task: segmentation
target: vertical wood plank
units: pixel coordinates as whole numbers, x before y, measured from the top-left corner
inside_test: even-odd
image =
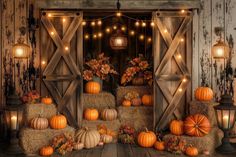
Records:
[[[3,88],[2,90],[3,85],[2,80],[3,76],[2,73],[3,75],[2,64],[3,64],[2,59],[3,55],[2,54],[3,49],[2,48],[2,26],[3,20],[0,20],[0,70],[1,68],[0,73],[0,85],[1,83],[0,90],[0,110],[3,106],[3,99],[2,101],[3,95]],[[0,0],[0,11],[1,9],[0,14],[0,18],[3,19],[2,13],[3,11],[3,6],[2,8],[3,4],[3,2],[4,1]]]

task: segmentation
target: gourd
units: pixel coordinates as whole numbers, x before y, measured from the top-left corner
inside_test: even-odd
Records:
[[[101,136],[101,138],[102,142],[107,143],[105,144],[110,143],[111,143],[113,139],[114,138],[110,135],[107,135],[105,134]]]
[[[73,148],[76,150],[80,150],[84,148],[84,144],[80,142],[76,142],[78,143],[74,143]]]
[[[111,121],[116,119],[117,117],[117,111],[114,109],[113,109],[107,108],[109,109],[105,109],[101,112],[101,116],[103,120],[107,121]]]
[[[47,118],[43,118],[40,116],[36,118],[33,118],[30,122],[30,127],[34,129],[41,130],[48,128],[48,119]]]

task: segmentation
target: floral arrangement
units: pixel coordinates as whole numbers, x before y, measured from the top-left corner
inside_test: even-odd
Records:
[[[113,137],[114,138],[118,137],[117,136],[117,133],[116,132],[111,130],[107,128],[105,124],[101,124],[97,126],[97,129],[101,136],[102,135],[109,135]]]
[[[122,125],[119,130],[118,138],[119,142],[126,144],[135,144],[135,129],[133,127],[126,125]]]
[[[71,152],[73,150],[74,140],[73,136],[72,135],[68,133],[64,133],[54,137],[52,141],[52,146],[56,152],[57,152],[62,155],[64,155],[68,152]]]
[[[139,57],[137,57],[129,61],[128,67],[124,72],[124,73],[121,78],[121,84],[124,85],[125,85],[131,81],[137,76],[141,74],[142,75],[143,75],[145,81],[150,85],[151,85],[153,80],[152,78],[152,74],[151,67],[147,60],[146,60],[142,54],[139,54]]]
[[[22,98],[21,98],[23,103],[35,103],[40,101],[40,95],[36,90],[32,90],[34,91],[31,91],[22,96]]]
[[[129,92],[125,94],[124,99],[127,100],[131,101],[133,99],[141,97],[140,96],[138,92],[134,91],[130,92]]]
[[[104,56],[104,53],[100,53],[96,59],[92,59],[85,63],[85,70],[83,72],[83,78],[88,81],[92,80],[94,76],[95,77],[98,77],[103,80],[105,80],[108,76],[109,74],[113,74],[117,75],[118,74],[116,70],[114,68],[110,63],[110,58]]]
[[[175,136],[172,137],[167,140],[165,146],[166,144],[167,151],[168,151],[175,154],[182,154],[184,151],[185,153],[186,145],[187,144],[185,140],[180,138],[181,137]]]

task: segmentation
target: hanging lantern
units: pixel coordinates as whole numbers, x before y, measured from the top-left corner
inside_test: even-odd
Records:
[[[30,49],[29,45],[28,45],[24,43],[24,39],[21,37],[20,37],[17,42],[18,43],[14,44],[12,50],[13,50],[13,54],[14,58],[28,58],[29,49]]]
[[[214,59],[221,59],[228,58],[229,56],[229,48],[227,44],[223,41],[220,39],[217,43],[213,45],[212,50],[212,55]]]
[[[117,33],[112,35],[110,39],[110,45],[112,49],[117,50],[122,50],[127,48],[128,41],[126,36],[125,35],[120,32],[122,31],[117,31]]]

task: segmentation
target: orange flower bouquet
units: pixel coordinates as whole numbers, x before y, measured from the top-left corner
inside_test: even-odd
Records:
[[[35,90],[31,90],[33,91],[30,91],[24,95],[21,97],[23,98],[21,98],[23,103],[35,103],[40,101],[40,94]]]

